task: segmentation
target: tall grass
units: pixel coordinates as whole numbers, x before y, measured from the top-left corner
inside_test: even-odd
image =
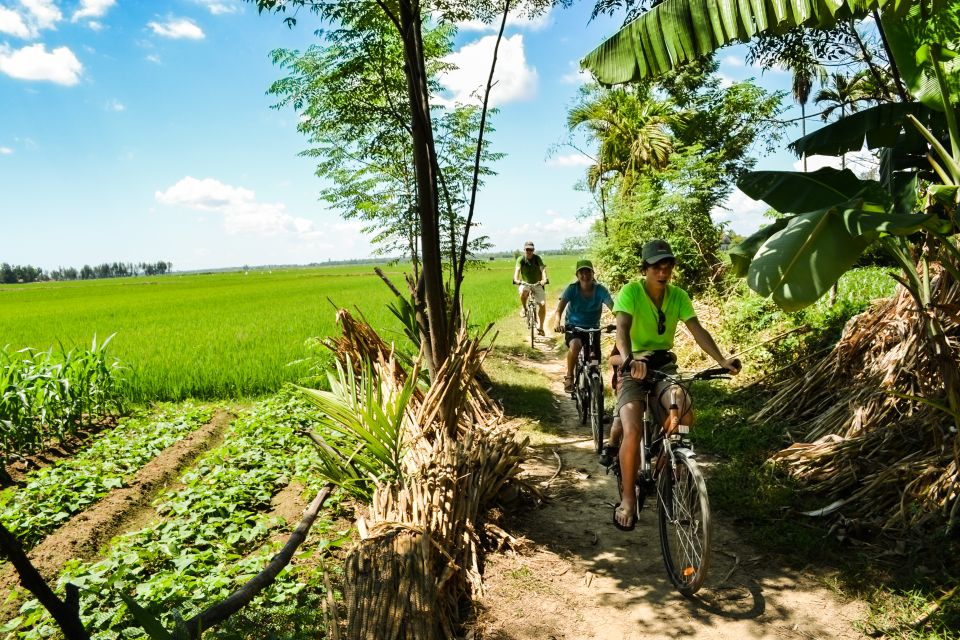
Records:
[[[62,341],[68,348],[89,343],[90,336],[116,334],[110,350],[124,365],[125,397],[133,402],[254,396],[274,391],[285,382],[298,380],[309,372],[309,338],[334,334],[335,306],[356,308],[389,339],[404,340],[401,325],[385,306],[394,297],[374,273],[372,266],[278,269],[243,272],[128,278],[62,283],[0,286],[0,337],[15,348],[45,349]],[[479,327],[496,320],[517,308],[516,288],[511,285],[514,260],[496,260],[466,274],[463,293],[471,324]],[[551,279],[557,285],[571,281],[575,257],[547,256]],[[387,266],[385,271],[401,289],[404,266]],[[551,285],[550,297],[560,289]]]

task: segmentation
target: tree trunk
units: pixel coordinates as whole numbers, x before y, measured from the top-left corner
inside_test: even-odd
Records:
[[[437,189],[437,161],[429,105],[429,91],[425,67],[421,27],[421,8],[418,0],[400,0],[399,29],[404,46],[405,72],[412,115],[413,160],[416,171],[417,191],[417,206],[420,218],[422,276],[424,283],[424,301],[426,308],[432,359],[429,369],[433,377],[449,354],[448,327],[443,285]]]

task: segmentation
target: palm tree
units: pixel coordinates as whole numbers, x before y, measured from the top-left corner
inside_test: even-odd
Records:
[[[595,192],[607,175],[613,174],[620,177],[619,193],[623,197],[630,192],[637,176],[646,169],[662,169],[667,166],[674,147],[671,128],[681,121],[671,102],[657,100],[639,92],[620,88],[612,90],[600,90],[599,95],[590,96],[571,110],[568,116],[568,127],[571,131],[583,125],[599,144],[598,161],[587,170],[587,182],[590,189]]]
[[[826,103],[826,107],[821,113],[821,117],[825,122],[839,109],[839,119],[859,110],[858,103],[871,99],[871,95],[864,90],[862,74],[847,75],[836,72],[829,75],[829,83],[820,89],[814,97],[814,103]],[[845,156],[841,156],[841,166],[845,169]]]

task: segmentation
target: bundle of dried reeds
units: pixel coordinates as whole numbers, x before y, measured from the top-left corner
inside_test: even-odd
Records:
[[[932,300],[937,302],[921,312],[910,293],[901,287],[893,298],[879,302],[850,321],[832,352],[805,372],[780,384],[776,394],[752,419],[766,421],[777,420],[803,429],[792,434],[798,442],[774,455],[770,460],[831,504],[817,515],[836,514],[887,530],[956,522],[960,505],[960,482],[955,419],[946,408],[948,394],[954,393],[960,364],[960,320],[956,313],[960,299],[960,285],[943,270],[931,279]],[[945,334],[941,341],[931,340],[924,326],[934,314]]]
[[[480,347],[480,338],[471,339],[461,330],[452,353],[426,392],[410,398],[402,481],[375,489],[369,510],[357,520],[362,543],[347,556],[345,593],[348,638],[452,638],[464,598],[481,590],[479,537],[484,511],[503,486],[518,475],[526,440],[518,441],[514,429],[503,424],[501,412],[475,379],[486,351]],[[406,375],[390,355],[390,349],[369,326],[342,310],[338,318],[345,334],[336,341],[340,362],[356,362],[361,358],[369,358],[383,385],[402,386]],[[451,420],[457,424],[457,440],[445,436]]]

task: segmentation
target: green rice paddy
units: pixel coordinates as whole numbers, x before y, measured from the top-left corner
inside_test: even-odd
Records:
[[[99,341],[115,333],[108,352],[123,362],[127,396],[131,401],[202,399],[249,396],[272,392],[286,382],[300,379],[308,370],[301,360],[311,355],[306,343],[310,338],[334,335],[336,307],[358,310],[388,339],[403,340],[398,323],[385,306],[394,296],[373,272],[373,265],[280,269],[13,285],[0,286],[0,347],[46,349],[52,346],[88,346],[95,334]],[[517,309],[512,260],[496,260],[466,274],[463,293],[471,324],[479,328]],[[571,281],[576,256],[547,256],[546,260],[553,283],[547,296],[555,297],[561,284]],[[403,266],[383,266],[395,285],[404,289]]]

